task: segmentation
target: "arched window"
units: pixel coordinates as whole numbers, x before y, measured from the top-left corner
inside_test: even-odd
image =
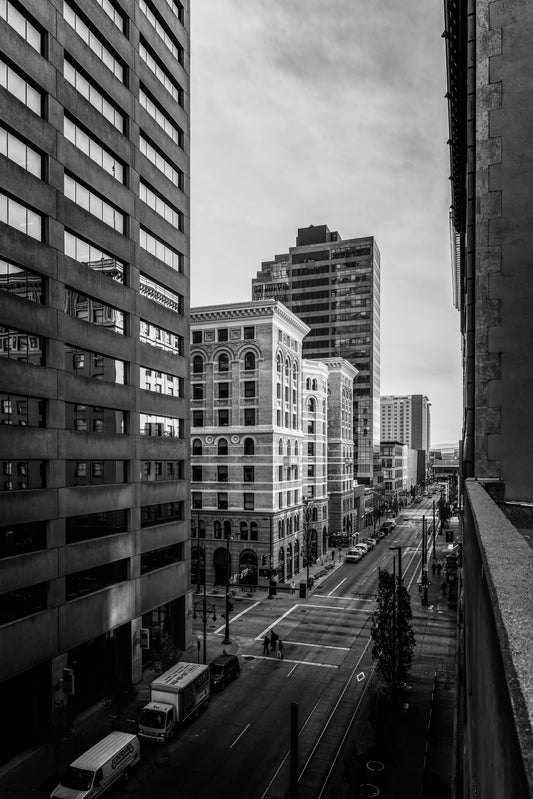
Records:
[[[294,452],[295,456],[298,456],[299,446],[298,448],[298,443],[297,439],[294,443]]]
[[[218,455],[227,455],[228,453],[228,443],[227,439],[223,438],[221,438],[218,442]]]
[[[229,520],[225,520],[223,524],[224,536],[224,538],[228,538],[231,537],[232,530],[232,526],[230,521]]]
[[[311,381],[310,378],[307,378],[306,381],[306,390],[310,390],[311,385]]]
[[[255,450],[255,444],[253,439],[251,438],[246,438],[244,441],[244,454],[247,455],[253,455]]]
[[[193,373],[197,374],[198,373],[202,373],[204,370],[204,361],[202,357],[203,356],[197,355],[193,357]]]
[[[290,516],[287,520],[287,534],[289,537],[292,533],[292,520]]]
[[[308,400],[307,404],[308,410],[309,412],[314,413],[316,410],[316,402],[314,398],[310,397]]]
[[[281,356],[279,353],[276,360],[277,369],[277,373],[280,374],[281,374],[282,370],[282,361]]]
[[[317,521],[318,519],[318,511],[315,505],[314,507],[313,505],[311,517],[312,521]]]
[[[297,365],[295,362],[293,365],[293,381],[297,381],[298,375],[298,370]]]
[[[256,360],[254,352],[249,351],[245,353],[244,360],[244,370],[248,371],[256,369]]]
[[[288,358],[287,358],[285,362],[285,377],[288,378],[290,377],[290,362]]]
[[[248,525],[246,521],[241,521],[240,526],[240,539],[243,540],[248,540]]]
[[[199,524],[199,538],[205,538],[206,536],[206,521],[202,519],[200,519]]]
[[[278,450],[279,455],[283,455],[283,441],[280,437],[279,441]]]
[[[312,390],[315,391],[317,390],[317,381],[318,380],[314,379],[312,381]]]
[[[213,525],[214,533],[214,538],[217,539],[221,539],[222,535],[222,526],[220,521],[219,520],[215,520]]]
[[[281,520],[278,520],[278,538],[282,538],[282,524]]]
[[[252,541],[257,541],[258,539],[258,523],[256,522],[251,522],[250,525],[250,537]]]
[[[291,443],[289,439],[287,442],[287,456],[290,456],[291,454]]]
[[[197,438],[193,440],[192,445],[192,454],[195,455],[202,455],[202,441]]]
[[[226,353],[222,353],[218,359],[218,370],[221,372],[225,372],[229,371],[229,358]]]

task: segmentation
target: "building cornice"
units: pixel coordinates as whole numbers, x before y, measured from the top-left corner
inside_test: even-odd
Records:
[[[245,320],[270,317],[275,318],[277,317],[297,330],[303,338],[312,329],[286,306],[281,302],[273,300],[206,306],[191,308],[191,325],[212,322],[228,321]]]

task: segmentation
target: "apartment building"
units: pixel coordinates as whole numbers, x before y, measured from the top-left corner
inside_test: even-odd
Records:
[[[166,633],[181,647],[190,639],[189,600],[188,363],[189,337],[189,14],[186,0],[84,0],[4,0],[0,5],[0,166],[0,453],[0,551],[2,578],[0,593],[0,704],[11,729],[2,756],[31,743],[45,729],[54,702],[67,703],[73,714],[106,694],[112,681],[138,679],[142,669],[141,628],[150,632],[152,648]]]
[[[397,441],[407,444],[410,449],[424,451],[424,457],[426,464],[426,472],[429,465],[429,460],[431,448],[431,404],[425,395],[383,395],[381,399],[381,441]]]
[[[379,454],[380,426],[380,254],[374,237],[354,238],[342,240],[338,232],[330,231],[325,224],[298,229],[296,244],[287,253],[276,255],[273,260],[263,262],[260,270],[252,281],[252,296],[254,300],[273,298],[283,302],[312,329],[304,342],[303,356],[314,359],[344,358],[357,369],[353,393],[354,435],[354,477],[360,485],[372,485],[374,453]]]

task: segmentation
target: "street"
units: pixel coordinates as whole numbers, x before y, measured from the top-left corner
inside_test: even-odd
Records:
[[[357,711],[372,678],[369,637],[379,567],[392,569],[395,554],[388,547],[403,546],[403,583],[411,590],[415,632],[419,649],[422,640],[431,651],[424,670],[453,657],[453,626],[440,608],[421,608],[419,593],[422,515],[430,516],[430,499],[405,511],[396,528],[358,563],[342,563],[305,599],[279,592],[274,600],[267,600],[265,593],[236,599],[230,625],[231,645],[223,646],[224,624],[209,622],[207,641],[207,662],[226,649],[240,655],[241,671],[239,679],[214,696],[198,718],[186,723],[175,740],[157,749],[143,743],[143,762],[127,784],[116,790],[116,796],[145,797],[151,794],[161,797],[202,797],[209,799],[226,795],[262,799],[286,796],[289,787],[290,703],[298,703],[300,736],[299,747],[300,797],[318,797],[327,775],[342,788],[342,764],[331,770],[345,731],[357,732]],[[284,642],[284,660],[263,653],[262,636],[273,628]],[[209,596],[217,605],[217,614],[223,611],[223,597]],[[202,624],[197,622],[194,630],[202,639]]]

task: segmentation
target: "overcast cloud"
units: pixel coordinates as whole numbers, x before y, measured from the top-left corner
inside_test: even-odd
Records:
[[[445,68],[442,0],[192,0],[192,113],[191,117],[192,241],[192,305],[251,300],[251,282],[262,262],[294,245],[298,227],[325,224],[345,238],[374,235],[381,252],[382,297],[381,318],[381,394],[425,393],[432,404],[432,440],[435,445],[460,439],[461,398],[459,317],[452,304],[448,215],[450,200]]]

